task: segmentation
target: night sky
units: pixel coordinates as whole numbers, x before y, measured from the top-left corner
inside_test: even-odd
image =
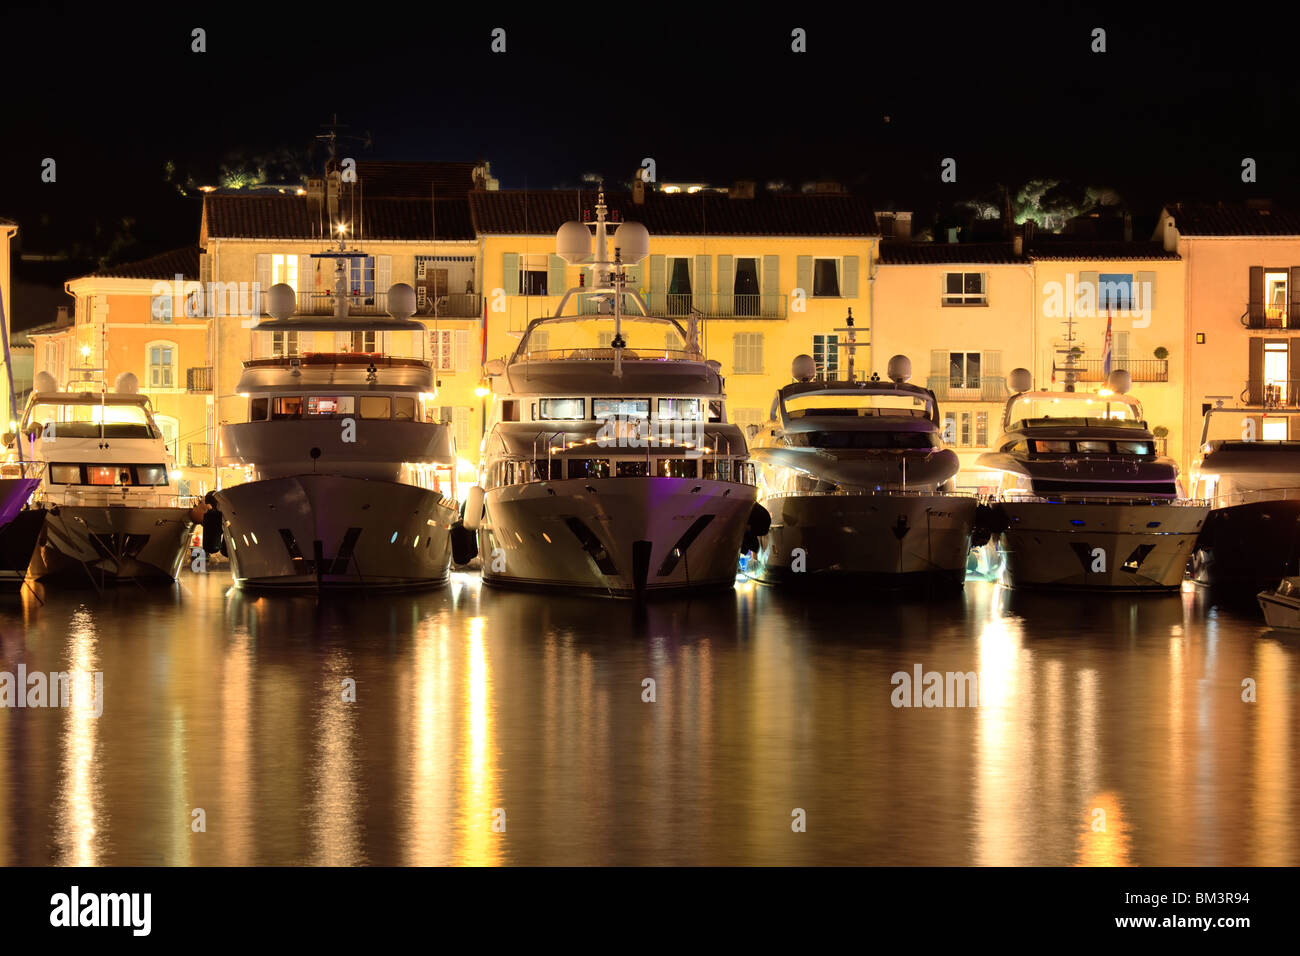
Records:
[[[1295,119],[1299,114],[1289,26],[1257,8],[1237,23],[1189,5],[1169,9],[1176,22],[1144,22],[1130,5],[950,14],[929,4],[859,5],[857,20],[826,4],[812,16],[795,4],[784,18],[736,7],[702,13],[699,7],[628,4],[607,15],[550,5],[542,16],[500,12],[463,17],[445,6],[298,5],[293,13],[267,5],[204,5],[197,14],[168,6],[21,4],[4,12],[8,62],[0,214],[21,223],[20,251],[71,254],[77,262],[125,261],[196,241],[201,194],[169,182],[217,183],[221,165],[266,163],[293,182],[322,161],[313,139],[332,115],[374,144],[343,143],[343,155],[392,160],[489,160],[504,188],[575,185],[587,171],[625,182],[644,157],[654,157],[660,179],[713,182],[836,179],[882,208],[914,209],[922,223],[960,200],[1040,177],[1114,189],[1139,217],[1153,217],[1163,202],[1179,198],[1295,200],[1298,189]],[[497,25],[507,30],[507,53],[490,53],[490,32]],[[790,53],[792,28],[807,29],[808,53]],[[956,184],[939,181],[944,156],[958,160]],[[192,28],[207,29],[207,53],[190,52]],[[1258,183],[1241,183],[1241,160],[1258,161]],[[44,157],[57,159],[57,183],[39,180]],[[1093,27],[1106,28],[1107,53],[1091,53]]]

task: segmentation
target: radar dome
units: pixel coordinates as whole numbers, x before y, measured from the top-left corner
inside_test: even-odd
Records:
[[[34,381],[34,391],[39,392],[55,392],[59,391],[57,379],[48,371],[43,371],[36,374]]]
[[[570,264],[577,264],[587,261],[591,255],[592,236],[586,225],[577,221],[568,221],[563,224],[557,232],[557,254]]]
[[[1111,372],[1108,378],[1108,386],[1115,392],[1119,394],[1124,394],[1131,390],[1131,376],[1128,370],[1121,369],[1116,369]]]
[[[408,283],[394,283],[388,291],[388,313],[395,318],[407,319],[416,312],[416,292]]]
[[[617,228],[613,241],[615,248],[619,249],[621,258],[624,263],[637,263],[647,257],[649,249],[649,233],[646,227],[638,222],[626,221]]]
[[[113,390],[118,393],[131,394],[136,394],[139,390],[138,378],[133,372],[122,372],[115,378]]]
[[[800,354],[793,360],[791,372],[793,378],[799,382],[806,382],[810,381],[815,377],[816,371],[816,367],[814,359],[810,355],[804,354]]]
[[[1024,368],[1015,368],[1010,373],[1008,377],[1008,382],[1011,389],[1014,393],[1019,393],[1029,391],[1032,387],[1032,375],[1030,371]]]
[[[293,314],[296,309],[296,295],[292,287],[285,283],[277,283],[271,286],[268,295],[268,311],[271,316],[277,319],[287,318]]]
[[[887,368],[887,376],[894,383],[901,384],[907,381],[912,375],[912,368],[910,360],[907,356],[899,354],[890,358]]]

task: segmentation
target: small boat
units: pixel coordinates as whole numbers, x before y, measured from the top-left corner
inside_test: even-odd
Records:
[[[1259,592],[1257,599],[1269,626],[1274,628],[1293,629],[1300,629],[1300,577],[1287,577],[1282,579],[1276,588]]]

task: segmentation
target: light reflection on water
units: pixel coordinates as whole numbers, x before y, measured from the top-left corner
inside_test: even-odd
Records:
[[[1032,595],[974,581],[953,601],[882,602],[847,593],[841,602],[744,585],[732,594],[648,606],[496,591],[462,575],[443,591],[391,598],[326,599],[250,596],[230,589],[228,576],[185,574],[177,591],[51,594],[43,607],[27,595],[0,603],[0,669],[104,671],[104,715],[53,709],[0,709],[0,864],[351,864],[842,863],[1023,865],[1294,864],[1300,861],[1296,759],[1299,637],[1265,630],[1254,609],[1213,607],[1200,592],[1126,598]],[[978,671],[979,708],[894,708],[892,673]],[[1257,703],[1241,701],[1245,677],[1256,681]],[[790,829],[795,808],[807,815],[807,833]],[[206,833],[191,829],[196,807],[206,816]],[[643,702],[645,678],[654,679],[655,702]],[[346,681],[356,680],[356,702],[345,699]]]

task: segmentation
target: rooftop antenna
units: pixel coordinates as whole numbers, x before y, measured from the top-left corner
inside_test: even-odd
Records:
[[[837,347],[846,349],[848,353],[847,381],[852,384],[855,380],[855,354],[857,347],[870,347],[870,341],[857,342],[855,322],[851,309],[849,307],[845,326],[833,330],[838,333],[847,331],[848,337],[847,342],[841,343]]]
[[[1060,371],[1065,374],[1064,387],[1065,392],[1074,392],[1077,379],[1077,375],[1080,370],[1076,365],[1078,349],[1074,345],[1076,338],[1074,331],[1075,321],[1071,314],[1061,323],[1066,326],[1065,347],[1056,350],[1056,354],[1065,356],[1064,364],[1060,365],[1053,364],[1053,373]]]

